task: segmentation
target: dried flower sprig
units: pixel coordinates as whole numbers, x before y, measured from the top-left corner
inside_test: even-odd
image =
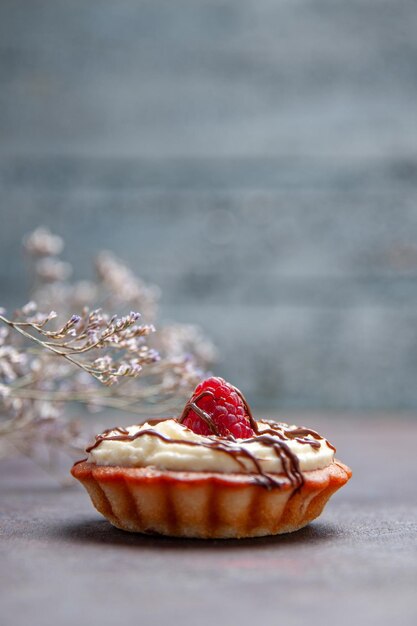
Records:
[[[73,451],[82,447],[85,441],[80,424],[72,419],[66,407],[79,402],[92,411],[110,409],[128,411],[142,418],[152,414],[166,414],[175,410],[203,375],[204,371],[215,359],[215,349],[195,326],[176,324],[162,327],[156,333],[154,324],[158,310],[159,289],[146,284],[118,259],[108,252],[101,252],[96,259],[97,280],[68,282],[73,268],[58,257],[64,247],[63,239],[40,227],[24,239],[25,248],[34,269],[32,299],[10,317],[0,309],[0,402],[0,457],[17,450],[45,464],[45,455],[37,456],[38,444],[43,444],[52,452],[59,450]],[[131,311],[121,316],[111,315],[107,310],[126,310]],[[46,314],[39,311],[36,301],[51,312]],[[140,323],[141,315],[135,310],[141,310],[148,323]],[[66,322],[57,326],[58,313]]]
[[[110,318],[99,309],[84,313],[83,317],[73,314],[64,325],[57,330],[46,329],[49,322],[57,316],[53,310],[47,316],[37,312],[29,317],[24,317],[25,312],[37,306],[33,301],[15,313],[17,319],[11,320],[0,314],[0,321],[38,345],[67,360],[106,385],[110,385],[116,382],[118,376],[138,376],[144,364],[154,363],[160,359],[158,352],[143,344],[143,338],[156,330],[153,325],[137,325],[140,313],[132,312],[126,316],[119,318],[114,315]],[[82,358],[87,354],[94,353],[99,350],[125,351],[134,355],[127,360],[120,358],[116,360],[108,353],[104,356],[96,357],[91,362]]]

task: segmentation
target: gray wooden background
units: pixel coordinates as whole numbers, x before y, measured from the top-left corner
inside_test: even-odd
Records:
[[[160,0],[0,0],[0,300],[9,307],[25,298],[24,268],[20,260],[21,235],[43,223],[67,238],[67,258],[76,265],[76,278],[91,274],[90,263],[96,249],[110,248],[133,265],[143,277],[163,287],[163,318],[199,323],[220,347],[221,361],[217,370],[242,388],[258,406],[284,408],[417,409],[417,4],[412,0],[180,0],[176,2]]]

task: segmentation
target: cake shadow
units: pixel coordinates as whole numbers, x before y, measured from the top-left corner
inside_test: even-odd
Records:
[[[340,535],[340,529],[328,523],[315,522],[295,532],[271,536],[236,539],[209,539],[168,537],[164,535],[132,533],[117,529],[105,520],[88,519],[82,521],[78,520],[55,528],[52,532],[54,537],[65,541],[92,545],[127,546],[149,549],[170,550],[216,549],[221,550],[235,549],[246,547],[261,548],[265,546],[295,545],[320,543],[334,539],[335,535]]]

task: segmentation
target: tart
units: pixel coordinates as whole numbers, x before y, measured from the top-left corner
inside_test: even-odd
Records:
[[[212,377],[199,385],[180,417],[149,421],[144,424],[110,429],[97,436],[95,442],[87,448],[88,458],[75,464],[71,471],[87,490],[96,509],[116,527],[128,531],[182,537],[215,538],[239,538],[280,534],[298,530],[319,516],[331,495],[349,480],[352,470],[334,458],[335,448],[325,439],[311,429],[269,420],[255,420],[246,401],[240,391],[222,379]]]

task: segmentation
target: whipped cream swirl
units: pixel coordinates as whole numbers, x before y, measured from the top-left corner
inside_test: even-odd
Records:
[[[297,459],[300,472],[325,468],[334,461],[334,447],[313,431],[286,424],[263,420],[257,421],[258,433],[253,438],[232,440],[220,437],[199,435],[174,419],[166,419],[155,423],[147,423],[106,431],[97,437],[95,443],[88,448],[88,461],[101,466],[144,467],[152,467],[159,470],[231,473],[237,472],[250,473],[287,473],[286,460],[289,455]],[[287,455],[277,454],[283,447]]]

